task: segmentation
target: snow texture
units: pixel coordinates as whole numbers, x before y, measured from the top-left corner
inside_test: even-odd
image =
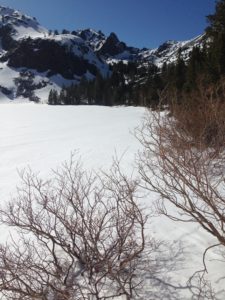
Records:
[[[72,106],[55,106],[39,105],[30,103],[18,104],[14,101],[14,105],[10,104],[0,104],[0,179],[1,206],[16,193],[16,188],[19,184],[18,171],[29,165],[34,171],[40,171],[40,175],[47,178],[51,169],[57,167],[61,162],[69,159],[71,152],[77,150],[84,164],[84,168],[95,169],[101,168],[105,169],[109,168],[112,162],[112,157],[116,152],[118,157],[122,157],[122,167],[129,174],[133,171],[135,155],[140,148],[140,144],[133,135],[134,128],[141,124],[144,113],[144,108],[124,107]],[[184,288],[189,277],[197,270],[202,269],[202,254],[205,248],[215,242],[208,234],[196,225],[187,223],[177,223],[162,217],[153,217],[147,227],[148,232],[157,239],[173,245],[173,249],[169,259],[170,267],[169,271],[163,264],[164,260],[157,262],[162,265],[160,277],[161,281],[166,276],[168,282],[179,287],[169,292],[173,294],[172,298],[165,297],[167,290],[163,290],[162,284],[155,284],[154,288],[147,280],[143,290],[142,299],[191,299],[188,290]],[[220,292],[219,299],[225,299],[224,282],[224,264],[220,260],[220,255],[212,249],[207,255],[208,278],[212,281],[213,289]],[[156,197],[153,193],[140,200],[149,210]],[[9,230],[1,225],[0,229],[1,243],[8,238]],[[181,253],[177,259],[176,252]]]

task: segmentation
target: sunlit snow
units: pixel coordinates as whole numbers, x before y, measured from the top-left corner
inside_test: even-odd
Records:
[[[122,166],[127,173],[131,173],[134,167],[135,154],[141,146],[133,134],[135,128],[141,124],[145,109],[136,107],[110,107],[88,106],[51,106],[26,103],[22,104],[0,104],[0,186],[1,204],[9,200],[16,191],[16,187],[19,183],[18,171],[29,165],[35,171],[40,171],[42,176],[47,177],[51,169],[57,167],[61,162],[69,159],[71,152],[78,151],[77,157],[82,159],[85,168],[106,169],[111,165],[113,156],[122,157]],[[156,217],[151,219],[148,225],[148,233],[163,241],[170,243],[181,242],[183,257],[177,269],[169,272],[170,282],[176,285],[184,285],[193,272],[202,268],[202,254],[205,248],[215,242],[208,234],[193,224],[175,223],[163,217]],[[209,273],[209,278],[212,279],[213,285],[217,290],[224,289],[224,280],[216,281],[224,272],[223,264],[218,261],[219,255],[212,250],[207,254],[207,262]],[[142,201],[148,209],[156,195],[148,195]],[[7,238],[8,232],[7,228],[1,227],[1,243]],[[183,299],[189,299],[188,292],[184,290],[182,294]],[[146,286],[146,294],[150,287]],[[224,294],[222,294],[221,299],[224,299]]]

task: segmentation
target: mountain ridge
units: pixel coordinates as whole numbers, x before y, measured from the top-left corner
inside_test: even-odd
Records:
[[[46,96],[52,88],[60,91],[63,85],[67,86],[73,83],[78,83],[84,77],[89,80],[93,79],[99,73],[104,77],[110,76],[110,65],[116,64],[122,62],[126,64],[132,62],[141,67],[147,67],[153,65],[161,68],[164,63],[168,63],[176,61],[179,52],[186,61],[190,52],[194,46],[201,46],[204,35],[199,36],[187,41],[180,42],[174,41],[167,41],[155,49],[139,48],[129,46],[118,38],[113,32],[108,36],[101,32],[90,28],[88,29],[70,31],[65,30],[61,33],[51,31],[41,26],[36,19],[11,8],[0,6],[0,95],[0,99],[11,100],[19,98],[28,98],[34,101],[40,100],[44,94],[46,103]]]

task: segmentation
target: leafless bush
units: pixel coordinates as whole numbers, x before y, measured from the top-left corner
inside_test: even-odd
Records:
[[[218,243],[208,248],[203,255],[205,260],[206,251],[213,247],[219,245],[225,246],[225,205],[224,184],[225,180],[224,171],[225,162],[224,141],[225,132],[224,128],[225,110],[224,104],[217,102],[213,103],[209,101],[206,105],[207,118],[217,122],[217,133],[210,138],[212,142],[209,147],[201,137],[206,133],[205,126],[201,125],[197,140],[187,129],[189,127],[181,125],[189,121],[186,119],[193,116],[186,112],[183,116],[184,120],[177,120],[174,115],[169,116],[167,112],[152,112],[147,115],[144,124],[137,132],[137,136],[143,146],[143,150],[138,157],[138,165],[144,187],[158,194],[159,198],[157,205],[158,211],[175,221],[194,222],[198,224],[217,239]],[[168,209],[168,202],[173,204],[178,210]],[[216,115],[221,116],[216,119]]]
[[[54,179],[46,181],[41,179],[30,171],[21,173],[23,184],[19,191],[18,197],[10,202],[6,208],[1,208],[0,215],[1,223],[6,224],[14,229],[11,243],[0,247],[0,290],[5,299],[38,299],[45,300],[94,299],[107,299],[122,295],[129,299],[133,296],[141,281],[137,277],[145,249],[146,243],[144,229],[147,218],[136,202],[137,182],[126,177],[120,171],[119,164],[115,163],[110,173],[100,177],[82,170],[81,166],[72,159],[69,164],[65,164],[58,170],[54,172]],[[152,245],[152,249],[157,246],[153,240],[147,245]]]
[[[193,145],[197,147],[201,146],[212,147],[217,147],[220,145],[223,147],[225,143],[225,139],[224,135],[225,131],[225,79],[221,79],[217,84],[213,84],[206,86],[199,78],[198,88],[189,93],[185,92],[181,95],[179,100],[179,95],[173,94],[169,96],[173,99],[170,104],[170,111],[175,118],[177,123],[177,127],[176,130],[185,133],[186,137],[191,137]],[[162,92],[162,98],[167,97],[167,91]]]

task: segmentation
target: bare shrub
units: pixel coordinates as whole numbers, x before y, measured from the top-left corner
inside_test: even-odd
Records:
[[[137,137],[143,146],[143,150],[139,155],[137,161],[140,174],[142,178],[142,185],[147,189],[156,193],[160,196],[157,205],[157,210],[162,214],[167,216],[175,221],[194,222],[198,224],[217,239],[218,243],[209,247],[205,252],[203,256],[204,260],[208,250],[215,246],[225,246],[225,204],[224,185],[225,179],[224,172],[225,158],[224,145],[225,129],[224,125],[225,115],[225,104],[217,99],[208,99],[204,107],[203,102],[207,99],[203,97],[199,102],[203,107],[196,107],[196,115],[191,114],[193,108],[189,111],[174,105],[174,112],[172,116],[165,112],[150,112],[146,117],[142,127],[137,130]],[[211,132],[210,143],[206,142],[206,133],[209,133],[209,128],[212,124],[217,134]],[[172,203],[178,210],[168,209],[168,203]],[[197,134],[193,135],[192,131],[194,128],[199,130]],[[198,122],[197,116],[205,116]],[[206,270],[206,266],[204,261],[204,270]]]
[[[10,202],[6,208],[1,208],[0,215],[1,222],[15,229],[12,241],[0,248],[0,290],[5,299],[39,299],[43,300],[94,299],[107,299],[122,295],[129,299],[133,296],[140,283],[138,275],[146,244],[144,229],[147,218],[136,202],[137,182],[123,175],[120,171],[119,164],[115,162],[111,172],[101,177],[82,170],[81,165],[72,159],[70,163],[65,164],[55,172],[52,180],[45,181],[30,171],[21,173],[23,183],[19,191],[18,197]],[[153,240],[149,242],[151,251],[157,246]]]
[[[177,123],[177,132],[180,130],[183,136],[185,133],[185,138],[192,139],[193,146],[200,147],[204,146],[209,147],[218,147],[219,145],[223,147],[225,143],[224,132],[225,134],[225,80],[222,79],[216,84],[206,86],[201,79],[199,79],[198,88],[189,93],[185,92],[180,96],[181,100],[179,99],[179,95],[171,94],[170,96],[172,100],[170,104],[170,110]],[[167,91],[164,91],[164,97],[167,97]]]

